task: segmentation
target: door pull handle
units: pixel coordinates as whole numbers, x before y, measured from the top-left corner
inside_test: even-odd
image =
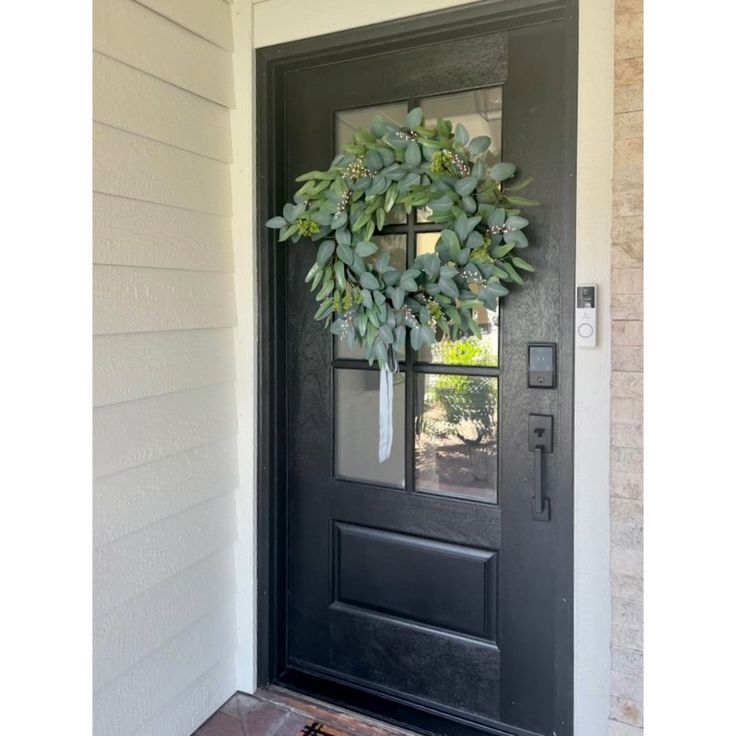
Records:
[[[552,453],[552,416],[538,415],[531,414],[529,418],[529,448],[534,454],[532,513],[532,519],[539,521],[550,521],[550,501],[544,494],[543,453]]]

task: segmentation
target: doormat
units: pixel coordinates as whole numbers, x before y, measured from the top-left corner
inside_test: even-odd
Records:
[[[321,723],[316,721],[313,721],[303,727],[299,734],[303,736],[351,736],[346,732],[336,730]]]

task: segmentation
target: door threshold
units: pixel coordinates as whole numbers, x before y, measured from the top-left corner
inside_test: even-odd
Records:
[[[257,690],[254,696],[261,701],[286,708],[293,712],[304,716],[306,726],[313,722],[324,724],[328,730],[332,729],[353,736],[419,736],[417,732],[406,730],[362,714],[277,685],[271,685]],[[296,732],[293,736],[300,736]]]

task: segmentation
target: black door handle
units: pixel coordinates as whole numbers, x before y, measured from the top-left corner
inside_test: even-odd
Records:
[[[550,500],[544,496],[543,469],[543,453],[552,453],[552,416],[531,414],[529,418],[529,448],[534,454],[532,513],[532,519],[540,521],[550,521]]]

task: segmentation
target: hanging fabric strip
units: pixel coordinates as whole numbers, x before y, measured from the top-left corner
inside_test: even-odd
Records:
[[[379,463],[385,462],[390,456],[392,448],[393,432],[393,395],[394,389],[393,378],[398,369],[398,363],[390,346],[387,364],[381,369],[379,399]]]

